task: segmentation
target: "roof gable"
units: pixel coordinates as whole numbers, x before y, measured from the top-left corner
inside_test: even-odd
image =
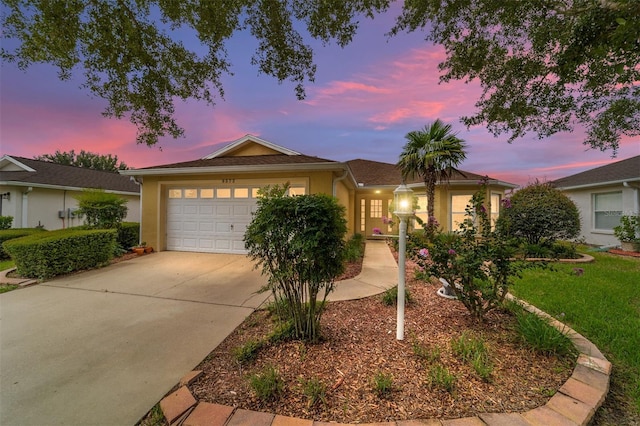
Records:
[[[555,180],[551,182],[555,187],[562,188],[568,188],[586,186],[593,186],[607,184],[620,183],[624,181],[635,181],[640,180],[640,155],[622,160],[613,163],[588,170],[579,173]]]
[[[272,155],[302,155],[297,152],[272,143],[253,135],[248,134],[236,140],[215,152],[203,157],[203,159],[209,159],[233,156],[249,156]]]
[[[129,178],[118,173],[102,171],[66,165],[14,156],[5,155],[0,160],[0,180],[2,184],[67,189],[82,189],[89,188],[109,191],[131,193],[140,193],[140,187]]]
[[[14,171],[21,171],[34,172],[35,170],[31,168],[12,157],[8,155],[4,155],[0,160],[0,171],[7,171],[5,172]]]

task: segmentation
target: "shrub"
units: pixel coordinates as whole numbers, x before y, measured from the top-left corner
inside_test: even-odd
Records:
[[[13,217],[11,216],[0,216],[0,230],[5,230],[11,228],[12,223],[13,221]]]
[[[106,264],[112,258],[116,245],[116,232],[112,230],[89,230],[68,229],[46,232],[39,232],[20,238],[8,241],[3,244],[5,250],[15,262],[18,274],[30,278],[45,279],[79,270],[94,268]]]
[[[354,262],[360,260],[364,255],[364,249],[365,245],[364,238],[362,234],[356,233],[348,240],[345,246],[344,255],[346,262]]]
[[[423,248],[411,254],[420,268],[425,271],[423,277],[428,278],[432,276],[445,279],[450,285],[450,289],[476,320],[481,320],[486,313],[500,306],[515,278],[526,264],[515,259],[515,249],[510,240],[500,233],[492,230],[489,215],[483,203],[487,192],[486,181],[483,181],[480,190],[473,195],[471,203],[466,209],[467,217],[456,232],[444,233],[435,231],[427,248]]]
[[[81,194],[75,197],[77,199],[79,208],[78,213],[85,216],[87,225],[91,228],[98,229],[110,229],[115,228],[127,216],[127,208],[126,206],[127,200],[115,194],[95,189],[87,189]]]
[[[625,242],[640,243],[640,216],[634,216],[626,215],[621,217],[620,221],[620,225],[614,227],[614,234],[621,242]]]
[[[347,228],[344,216],[345,210],[335,198],[324,195],[304,195],[292,197],[285,196],[288,185],[267,187],[261,193],[256,211],[244,237],[249,256],[268,278],[267,288],[271,291],[277,307],[281,301],[285,301],[286,315],[279,315],[293,321],[296,338],[317,342],[320,336],[320,320],[327,295],[334,289],[334,280],[344,269],[344,238]]]
[[[573,201],[560,191],[549,184],[536,182],[518,191],[512,195],[502,210],[496,225],[499,230],[507,236],[525,239],[528,244],[549,244],[559,239],[573,239],[580,233],[580,219],[578,209]]]
[[[4,242],[14,239],[19,238],[36,233],[42,232],[44,230],[40,228],[14,228],[12,229],[0,230],[0,260],[7,259],[11,256],[3,249]]]
[[[268,366],[260,373],[254,374],[249,377],[250,385],[258,397],[262,400],[267,401],[276,399],[284,390],[284,382],[280,376],[279,372],[272,366]]]
[[[132,247],[137,246],[140,240],[140,224],[137,222],[120,222],[117,227],[117,243],[121,249],[128,250]]]

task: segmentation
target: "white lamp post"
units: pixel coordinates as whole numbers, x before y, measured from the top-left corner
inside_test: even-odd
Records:
[[[399,269],[397,295],[397,340],[404,340],[404,321],[405,299],[405,265],[406,243],[407,220],[413,213],[413,191],[403,183],[394,192],[394,199],[395,209],[394,214],[400,219],[399,229],[398,265]]]

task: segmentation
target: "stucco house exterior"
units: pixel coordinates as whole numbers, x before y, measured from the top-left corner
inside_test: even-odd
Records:
[[[637,215],[640,210],[640,155],[558,179],[550,183],[562,191],[576,203],[581,215],[581,237],[586,243],[603,246],[616,246],[620,244],[613,232],[613,228],[619,224],[622,215]]]
[[[215,152],[197,160],[138,169],[120,171],[124,175],[134,177],[141,185],[142,209],[141,238],[158,250],[169,250],[232,253],[245,253],[243,236],[255,210],[259,189],[267,185],[290,183],[289,195],[322,193],[334,196],[345,206],[349,233],[362,233],[368,237],[373,235],[373,228],[378,228],[385,233],[395,231],[383,222],[383,216],[392,216],[389,207],[393,199],[393,192],[401,182],[401,175],[395,165],[359,159],[342,162],[305,155],[251,135],[246,135]],[[437,185],[436,202],[438,207],[437,220],[446,229],[451,229],[464,215],[464,208],[474,192],[479,188],[478,181],[482,176],[472,173],[464,172],[453,177],[449,185]],[[517,186],[491,179],[488,196],[492,201],[492,210],[496,215],[504,192]],[[426,217],[426,199],[423,182],[406,182],[416,193],[421,207],[417,213]]]
[[[131,179],[118,173],[99,171],[9,155],[3,155],[0,159],[0,216],[13,216],[12,228],[30,228],[41,226],[48,230],[55,230],[84,224],[84,219],[75,213],[78,203],[74,197],[82,193],[84,189],[100,189],[117,194],[127,200],[128,214],[125,221],[140,222],[140,187]]]

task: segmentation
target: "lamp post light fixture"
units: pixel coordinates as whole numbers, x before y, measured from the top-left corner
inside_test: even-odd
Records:
[[[404,321],[405,299],[405,265],[406,245],[407,219],[413,215],[413,191],[403,183],[394,191],[394,201],[395,209],[394,214],[400,219],[399,228],[398,267],[399,267],[397,294],[397,332],[396,336],[397,340],[404,340]]]

